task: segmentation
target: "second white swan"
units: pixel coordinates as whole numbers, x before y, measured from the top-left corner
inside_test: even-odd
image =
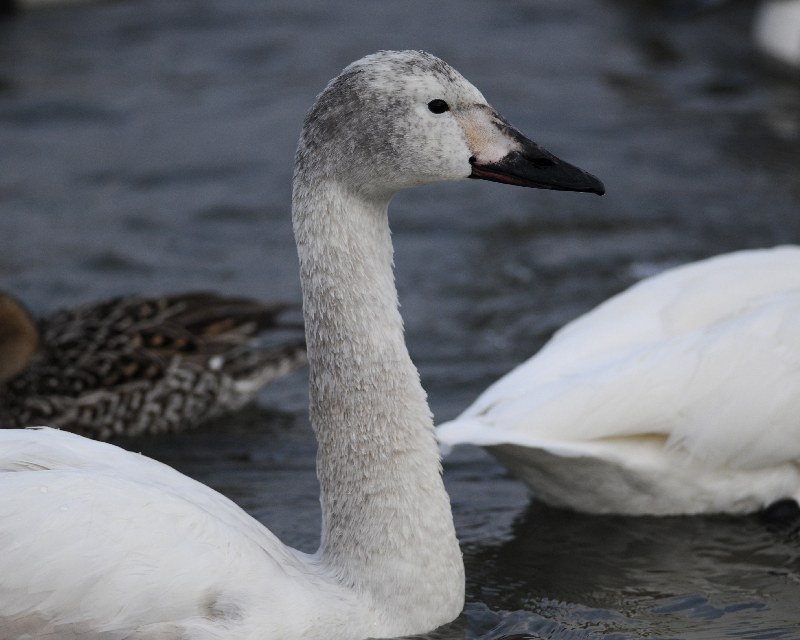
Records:
[[[800,248],[788,246],[769,250],[743,251],[685,265],[648,278],[566,325],[534,356],[489,387],[460,417],[438,427],[438,436],[445,446],[467,443],[484,446],[531,486],[536,497],[550,504],[591,513],[653,514],[740,513],[757,511],[783,499],[800,499]]]

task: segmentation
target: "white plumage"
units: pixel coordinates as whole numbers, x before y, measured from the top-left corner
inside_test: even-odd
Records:
[[[583,511],[646,514],[755,511],[783,498],[800,498],[800,247],[782,247],[770,250],[743,251],[675,268],[640,282],[563,327],[539,352],[488,388],[460,417],[439,427],[438,436],[444,445],[470,443],[485,446],[532,487],[536,496],[549,503]]]
[[[309,563],[280,543],[270,532],[224,496],[162,464],[145,457],[61,431],[44,429],[33,431],[10,430],[0,433],[2,488],[0,536],[2,575],[0,582],[0,627],[5,637],[17,637],[9,630],[32,633],[32,637],[93,637],[94,632],[122,638],[135,629],[145,637],[159,637],[154,631],[170,627],[156,621],[176,621],[201,628],[235,623],[247,604],[228,585],[241,585],[245,592],[263,593],[275,601],[269,604],[290,611],[303,593],[318,593],[327,585],[334,591],[330,577],[308,574]],[[206,585],[199,593],[186,585]],[[142,620],[156,626],[146,632]],[[30,549],[35,540],[42,548]]]
[[[790,66],[795,70],[800,66],[800,0],[765,0],[760,2],[755,10],[753,32],[756,45],[761,51],[776,59]]]
[[[602,193],[599,180],[549,154],[512,128],[486,102],[482,95],[452,68],[425,52],[380,52],[352,64],[328,85],[306,118],[295,162],[293,217],[303,291],[310,378],[310,416],[318,441],[317,471],[321,488],[322,534],[319,550],[311,556],[287,547],[225,497],[159,463],[115,447],[54,430],[0,430],[0,628],[4,637],[158,640],[358,639],[423,633],[458,616],[464,602],[464,568],[443,483],[432,419],[417,373],[405,346],[392,269],[392,251],[387,214],[390,199],[401,187],[474,177],[527,186]]]

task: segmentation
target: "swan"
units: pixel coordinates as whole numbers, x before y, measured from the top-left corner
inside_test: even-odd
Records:
[[[758,5],[754,18],[753,34],[756,45],[761,51],[795,69],[800,67],[800,0],[765,0]]]
[[[321,490],[322,532],[319,550],[311,556],[288,547],[225,497],[151,459],[69,433],[49,429],[0,431],[0,630],[18,635],[148,640],[179,638],[184,640],[292,638],[337,640],[405,635],[428,631],[457,617],[464,602],[464,568],[441,471],[432,417],[416,370],[406,349],[394,282],[387,210],[393,194],[403,188],[440,181],[476,178],[517,185],[603,194],[601,181],[542,149],[504,121],[471,84],[444,62],[422,51],[374,53],[346,67],[320,94],[305,120],[296,156],[293,186],[293,223],[299,259],[310,376],[310,417],[318,443],[317,470]]]
[[[744,513],[760,510],[783,499],[800,500],[800,247],[786,246],[770,249],[741,251],[673,268],[638,283],[561,328],[539,352],[493,384],[457,418],[438,426],[437,434],[444,449],[467,442],[485,447],[532,488],[536,497],[552,505],[590,513],[651,514]]]
[[[281,303],[266,304],[252,299],[201,292],[180,293],[157,297],[123,296],[57,311],[35,320],[16,298],[0,291],[0,426],[17,427],[46,424],[101,439],[171,431],[191,427],[222,413],[237,409],[253,399],[263,386],[305,363],[305,347],[300,324],[284,320],[292,305]]]

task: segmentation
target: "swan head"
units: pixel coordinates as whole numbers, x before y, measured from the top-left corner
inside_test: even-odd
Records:
[[[297,156],[297,171],[308,169],[358,191],[389,196],[400,189],[434,182],[472,178],[537,188],[605,193],[602,183],[592,175],[559,159],[519,132],[492,108],[480,92],[453,68],[433,55],[420,51],[382,51],[365,57],[349,65],[321,93],[305,120]]]

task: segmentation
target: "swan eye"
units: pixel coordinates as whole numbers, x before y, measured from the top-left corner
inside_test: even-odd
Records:
[[[428,107],[431,112],[435,114],[440,114],[445,112],[449,110],[449,105],[443,100],[439,99],[435,99],[428,103]]]

